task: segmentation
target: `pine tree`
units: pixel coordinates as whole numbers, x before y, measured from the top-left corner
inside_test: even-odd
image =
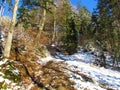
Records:
[[[68,21],[67,25],[68,24],[66,28],[64,39],[65,50],[70,54],[72,54],[76,52],[77,52],[77,47],[78,43],[77,36],[78,35],[77,32],[75,22],[73,18],[69,18],[71,19],[67,19],[67,23]]]
[[[95,15],[97,15],[96,26],[97,27],[96,32],[96,38],[95,36],[96,40],[97,40],[101,43],[100,44],[99,46],[102,51],[107,50],[113,55],[114,59],[114,60],[118,62],[120,55],[120,46],[119,48],[120,41],[119,43],[120,39],[119,37],[120,33],[119,25],[120,21],[119,23],[120,20],[119,18],[120,12],[120,8],[118,4],[120,3],[120,2],[116,0],[112,1],[114,0],[99,0],[98,2],[97,11],[96,9],[97,14]]]

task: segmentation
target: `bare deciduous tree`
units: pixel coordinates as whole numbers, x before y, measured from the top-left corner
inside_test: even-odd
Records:
[[[15,0],[13,12],[12,20],[11,21],[10,28],[8,34],[8,35],[5,46],[4,51],[4,57],[7,57],[8,58],[10,54],[10,51],[12,43],[12,39],[15,25],[16,21],[16,17],[17,13],[19,0]]]

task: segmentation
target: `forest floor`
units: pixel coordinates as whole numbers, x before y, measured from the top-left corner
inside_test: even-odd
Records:
[[[46,63],[47,61],[52,60],[59,61],[63,61],[67,64],[67,68],[66,68],[68,73],[71,75],[71,78],[69,78],[75,82],[75,83],[74,87],[78,90],[120,90],[120,72],[116,70],[112,70],[112,67],[107,67],[107,68],[96,66],[92,63],[96,60],[95,59],[94,55],[92,55],[92,54],[88,52],[84,53],[80,51],[81,52],[76,53],[72,55],[62,55],[62,54],[58,52],[55,56],[49,56],[45,58],[40,59],[40,62]],[[109,55],[107,59],[108,63],[109,61]]]
[[[39,57],[37,58],[32,60],[26,59],[22,61],[16,61],[5,59],[0,61],[0,85],[3,90],[43,90],[44,87],[44,90],[120,90],[120,71],[116,70],[118,69],[113,70],[113,67],[107,66],[106,68],[94,65],[93,63],[94,63],[96,57],[92,54],[89,52],[84,52],[80,51],[72,55],[64,55],[59,52],[56,52],[53,57],[53,55],[49,55],[48,53],[48,56],[44,58]],[[109,55],[107,55],[107,61],[110,65],[111,64]],[[21,76],[21,80],[20,78]],[[18,83],[19,81],[19,85]]]

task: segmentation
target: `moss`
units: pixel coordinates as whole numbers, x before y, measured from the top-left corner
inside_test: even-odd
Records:
[[[13,62],[8,60],[6,63],[1,65],[1,67],[0,72],[1,70],[4,74],[4,76],[3,77],[12,81],[16,83],[19,83],[21,79],[21,75],[19,71],[18,71],[14,65],[14,63]]]
[[[46,47],[46,46],[41,45],[37,47],[36,46],[35,52],[36,54],[42,56],[40,57],[45,57],[50,54]]]
[[[1,82],[0,83],[0,90],[5,90],[9,87],[8,86],[5,82],[5,81]]]
[[[45,53],[43,48],[38,48],[37,50],[36,48],[36,53],[40,55],[41,57],[45,57]]]

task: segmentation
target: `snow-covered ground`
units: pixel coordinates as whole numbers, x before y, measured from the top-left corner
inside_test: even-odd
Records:
[[[18,78],[17,78],[20,74],[20,72],[17,68],[12,65],[13,61],[15,64],[15,61],[7,59],[4,59],[0,61],[0,90],[31,90],[31,89],[34,85],[34,83],[29,83],[31,84],[27,86],[27,85],[22,84],[22,82],[18,81]],[[5,73],[5,70],[9,72],[9,74]],[[8,77],[7,76],[8,74],[11,78],[11,79]],[[12,66],[13,67],[10,66],[11,64]],[[16,63],[18,63],[17,61]]]
[[[75,83],[74,87],[78,90],[120,90],[120,72],[111,70],[112,69],[107,69],[103,67],[100,67],[93,65],[95,58],[92,54],[88,53],[79,52],[72,55],[66,55],[66,56],[59,53],[54,57],[53,56],[49,56],[45,58],[42,58],[37,62],[40,63],[42,62],[43,64],[51,60],[59,61],[63,61],[68,65],[66,70],[71,76],[71,78],[70,79],[75,82]],[[30,89],[33,85],[32,83],[28,86],[28,89],[26,89],[22,86],[20,85],[16,85],[18,84],[11,81],[6,78],[4,78],[4,72],[3,74],[0,70],[0,83],[2,83],[2,86],[6,85],[10,86],[5,90],[17,90],[22,88],[22,90],[30,90],[29,87]],[[1,66],[8,62],[7,58],[6,60],[0,61],[0,66]],[[16,69],[14,69],[13,72],[19,74],[19,71]],[[3,69],[1,68],[0,68],[1,70]],[[89,79],[84,79],[87,78]]]
[[[64,60],[66,64],[67,63],[71,70],[80,73],[78,72],[82,73],[87,76],[91,78],[95,82],[88,81],[84,81],[82,77],[76,73],[72,72],[70,73],[71,75],[71,80],[72,80],[76,83],[75,86],[77,89],[78,90],[85,90],[83,89],[92,90],[107,90],[104,88],[112,88],[114,90],[120,90],[120,72],[111,70],[110,69],[106,69],[103,67],[98,67],[93,65],[92,63],[95,59],[95,58],[92,54],[88,53],[85,53],[79,52],[73,55],[71,55],[65,56],[59,53],[54,57],[49,56],[49,57],[41,59],[44,63],[50,60],[54,60],[52,59],[59,61]]]

